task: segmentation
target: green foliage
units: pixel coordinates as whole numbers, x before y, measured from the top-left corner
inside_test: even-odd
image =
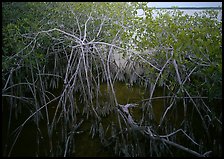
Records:
[[[2,30],[3,34],[2,57],[2,72],[3,86],[9,86],[3,91],[14,91],[9,89],[13,84],[16,91],[17,85],[28,85],[26,90],[30,90],[36,105],[36,110],[50,99],[52,94],[48,92],[48,85],[54,85],[60,76],[66,82],[71,83],[64,83],[59,105],[64,107],[60,115],[55,112],[55,122],[58,119],[48,131],[49,137],[53,137],[51,133],[54,129],[54,124],[61,122],[64,126],[61,134],[57,132],[56,133],[61,135],[63,146],[70,143],[70,134],[74,135],[74,128],[66,127],[66,125],[77,125],[76,120],[76,114],[74,106],[73,93],[79,92],[84,99],[86,111],[90,111],[90,106],[95,107],[94,102],[100,104],[96,101],[100,93],[96,91],[100,88],[100,82],[104,80],[108,82],[110,78],[103,76],[108,76],[113,73],[107,68],[113,69],[113,61],[107,61],[108,57],[109,49],[112,45],[116,45],[116,48],[122,48],[117,51],[125,57],[130,57],[131,62],[140,64],[144,71],[143,73],[138,75],[149,84],[155,84],[155,86],[165,86],[168,90],[170,95],[184,96],[183,89],[192,96],[207,96],[210,100],[222,97],[222,22],[217,20],[218,13],[215,11],[208,11],[190,16],[184,14],[176,8],[172,11],[148,9],[147,2],[132,3],[92,2],[80,3],[82,2],[71,2],[67,3],[57,2],[23,2],[19,3],[13,2],[8,3],[4,2],[2,5],[3,23]],[[121,126],[118,134],[122,136],[122,143],[116,142],[117,148],[115,152],[120,155],[122,153],[128,156],[132,151],[131,146],[126,148],[125,138],[123,136],[123,127]],[[109,46],[97,46],[99,50],[90,48],[99,45],[93,42],[103,42],[109,44]],[[137,17],[137,9],[143,9],[145,13],[145,17]],[[144,109],[148,109],[142,119],[148,119],[147,112],[151,106],[151,100]],[[50,142],[49,154],[53,153],[52,149],[56,147],[52,146],[52,142]],[[19,94],[19,87],[14,95]],[[38,100],[39,95],[42,103],[40,104]],[[101,124],[101,133],[104,131]],[[154,12],[159,15],[154,17]],[[131,51],[136,53],[131,55]],[[106,108],[111,109],[106,104]],[[98,119],[93,122],[98,123]],[[108,89],[110,84],[107,83]],[[46,108],[47,117],[48,112]],[[99,135],[104,138],[102,134]]]
[[[191,70],[194,66],[198,67],[199,71],[194,77],[195,78],[203,76],[205,80],[199,81],[201,82],[211,83],[206,86],[204,85],[200,88],[192,87],[188,90],[191,92],[200,91],[201,89],[212,90],[210,89],[219,90],[219,94],[217,91],[215,94],[220,97],[221,93],[221,84],[221,69],[222,62],[221,58],[222,54],[222,22],[217,20],[218,11],[205,11],[200,14],[196,14],[192,16],[186,15],[182,12],[177,9],[172,10],[174,11],[164,10],[156,10],[144,9],[146,17],[144,20],[141,18],[137,17],[133,19],[134,27],[133,25],[133,30],[129,32],[131,36],[133,32],[137,32],[133,40],[134,45],[136,45],[138,50],[148,50],[156,48],[173,48],[174,58],[177,62],[179,66],[179,70],[183,81],[186,76]],[[167,56],[163,53],[159,51],[156,55],[152,55],[153,57],[160,67],[163,65],[166,60],[164,57]],[[170,68],[166,74],[170,74],[175,75],[175,70]],[[189,62],[185,58],[189,56],[194,57],[194,60]],[[168,83],[176,82],[175,78],[173,79],[167,78]],[[157,17],[153,17],[151,13],[156,13],[159,15]],[[210,88],[210,84],[214,83],[214,81],[217,85]],[[192,85],[198,86],[199,82]],[[212,69],[215,65],[217,69]],[[211,93],[206,95],[211,97]],[[213,81],[212,83],[211,77]]]

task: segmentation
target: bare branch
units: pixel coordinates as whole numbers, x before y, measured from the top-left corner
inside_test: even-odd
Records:
[[[105,15],[100,25],[100,26],[99,30],[96,36],[97,37],[98,37],[101,31],[103,25],[106,18],[106,17]]]
[[[83,44],[86,39],[87,28],[87,24],[91,17],[91,13],[92,13],[91,11],[90,15],[85,23],[84,33],[84,37],[82,41]]]

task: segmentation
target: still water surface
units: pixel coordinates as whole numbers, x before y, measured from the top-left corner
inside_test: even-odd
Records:
[[[93,122],[91,118],[87,119],[85,116],[80,113],[78,115],[79,121],[84,118],[84,121],[78,130],[80,133],[75,135],[74,139],[75,143],[73,147],[73,151],[72,156],[78,157],[79,156],[99,157],[102,156],[115,156],[113,147],[103,147],[100,141],[98,136],[92,136],[90,132],[90,127]],[[36,136],[38,132],[36,130],[36,126],[31,122],[25,125],[24,129],[23,129],[17,142],[16,143],[11,156],[35,156],[39,153],[39,156],[46,156],[47,152],[45,151],[49,149],[48,144],[47,137],[47,128],[44,120],[42,120],[40,124],[41,132],[44,139],[39,141],[39,152],[37,152]],[[124,105],[128,103],[140,103],[136,108],[131,108],[130,113],[132,114],[135,121],[139,122],[142,116],[143,110],[140,104],[142,100],[148,98],[149,94],[148,90],[143,87],[135,86],[135,85],[131,87],[124,83],[116,82],[114,85],[115,92],[118,103]],[[211,135],[214,140],[212,145],[205,145],[212,142],[206,141],[206,137],[200,137],[203,136],[202,125],[199,118],[196,116],[192,106],[189,105],[188,112],[193,115],[192,119],[195,120],[190,124],[195,135],[195,138],[200,138],[200,144],[203,144],[209,148],[214,148],[215,154],[213,155],[220,155],[221,143],[222,142],[218,140],[223,137],[219,134],[221,130],[212,130]],[[176,108],[170,115],[170,120],[165,123],[170,125],[170,129],[181,127],[183,119],[183,104],[177,101]],[[166,102],[162,99],[157,99],[152,101],[153,108],[153,112],[155,119],[154,121],[156,125],[158,125],[166,107]],[[112,113],[102,118],[102,125],[105,131],[108,125],[116,123],[115,122],[116,115]],[[15,128],[27,118],[28,112],[24,111],[24,112],[20,114],[19,118],[13,118],[11,127]],[[108,102],[106,92],[107,88],[107,84],[102,84],[100,90],[101,88],[100,104],[104,106]],[[3,120],[3,129],[7,131],[7,123],[8,115],[4,113]],[[154,97],[163,95],[163,89],[158,87],[155,93],[154,92]],[[48,111],[54,115],[55,107],[53,104]],[[3,131],[3,144],[5,147],[4,143],[9,142],[4,136],[7,132]],[[187,155],[178,151],[177,150],[177,155],[182,156]],[[105,132],[105,136],[107,136],[111,133],[109,131]],[[184,143],[188,143],[187,141],[183,141],[180,137],[180,142]],[[58,145],[56,137],[54,143]],[[161,133],[164,131],[157,130]]]

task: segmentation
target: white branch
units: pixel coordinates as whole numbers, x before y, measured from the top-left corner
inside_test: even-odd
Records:
[[[132,50],[128,50],[120,47],[113,44],[111,44],[104,42],[91,42],[86,44],[100,44],[105,45],[112,46],[121,50],[122,50],[132,53],[136,55],[140,58],[145,62],[147,63],[154,68],[159,71],[161,70],[155,66],[148,61],[143,58],[143,57],[139,55],[140,54]]]
[[[85,23],[84,33],[84,37],[82,41],[83,44],[86,39],[87,25],[87,24],[91,17],[91,12],[90,15]]]
[[[98,37],[101,31],[103,25],[106,18],[104,17],[99,29],[98,33],[97,33],[96,37]]]

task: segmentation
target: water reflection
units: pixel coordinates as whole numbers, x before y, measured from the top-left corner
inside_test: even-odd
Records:
[[[187,114],[189,114],[185,120],[184,116],[183,103],[181,99],[175,101],[175,104],[169,112],[161,127],[158,126],[162,116],[167,107],[168,103],[163,98],[153,100],[151,105],[146,102],[141,102],[149,97],[148,89],[134,85],[132,86],[117,81],[114,85],[115,92],[118,103],[124,105],[128,103],[137,103],[138,106],[130,109],[130,112],[135,122],[140,123],[144,113],[146,121],[143,124],[149,125],[150,124],[158,134],[163,135],[170,133],[178,129],[186,130],[186,133],[196,140],[196,142],[202,145],[201,151],[204,152],[204,149],[209,150],[214,150],[213,155],[217,156],[221,155],[221,137],[222,139],[221,131],[222,131],[219,125],[214,125],[211,123],[208,128],[208,134],[205,133],[202,121],[195,108],[191,102],[188,102],[187,106]],[[118,138],[113,138],[113,134],[117,134],[118,129],[117,116],[116,112],[112,111],[108,114],[102,117],[101,121],[95,121],[93,117],[86,118],[86,114],[82,114],[81,112],[77,114],[77,121],[85,120],[84,121],[75,133],[72,154],[70,155],[75,157],[82,156],[94,157],[119,156],[118,154],[114,154],[116,145]],[[48,156],[49,145],[45,116],[40,123],[40,131],[37,131],[36,125],[31,121],[25,125],[17,142],[12,152],[11,156]],[[147,156],[151,156],[150,148],[150,141],[141,134],[139,134],[134,131],[127,134],[130,141],[130,147],[132,142],[140,145],[141,149],[138,154]],[[62,155],[64,149],[58,139],[61,134],[62,124],[64,123],[58,123],[57,130],[53,136],[53,144],[58,146],[57,152],[53,152],[58,156]],[[196,150],[200,149],[179,132],[178,134],[170,138],[170,139],[187,146],[191,146],[192,149]],[[107,107],[108,101],[107,84],[102,84],[100,88],[101,94],[99,97],[100,104],[102,108]],[[25,110],[19,115],[19,118],[13,118],[11,127],[12,131],[28,117],[30,113]],[[162,156],[170,155],[170,150],[174,156],[185,156],[189,154],[175,148],[171,147],[168,151],[160,154]],[[105,141],[100,140],[99,136],[99,132],[95,132],[94,136],[92,131],[98,130],[92,128],[94,124],[99,130],[99,124],[102,128]],[[3,114],[3,135],[6,135],[8,114]],[[164,96],[163,89],[158,87],[154,94],[154,97]],[[56,102],[49,107],[49,114],[54,114],[57,102]],[[12,141],[8,141],[3,136],[3,146],[8,142],[12,144],[14,136],[11,139]],[[36,142],[37,136],[42,136],[39,140],[39,148]],[[82,103],[78,103],[79,108],[82,109],[83,105]],[[221,107],[214,107],[217,113],[217,108],[221,110]],[[155,142],[160,147],[165,146]],[[135,141],[136,138],[140,138],[138,142]],[[153,109],[145,109],[150,107]],[[125,123],[122,124],[125,128]],[[210,136],[209,140],[207,136]]]

